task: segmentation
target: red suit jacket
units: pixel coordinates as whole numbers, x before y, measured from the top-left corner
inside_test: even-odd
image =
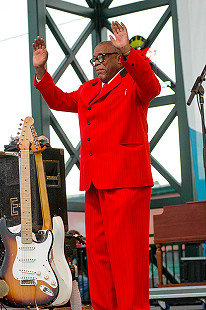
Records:
[[[148,140],[147,113],[150,101],[160,93],[160,85],[145,56],[132,48],[127,60],[121,57],[121,61],[124,67],[124,69],[100,92],[103,83],[97,78],[84,83],[80,86],[78,90],[70,93],[65,93],[56,86],[47,71],[40,82],[34,85],[41,93],[45,99],[49,107],[56,110],[72,112],[77,112],[79,116],[80,133],[81,137],[80,166],[80,190],[88,190],[92,181],[96,188],[101,189],[152,186],[153,182],[150,163],[150,150]]]

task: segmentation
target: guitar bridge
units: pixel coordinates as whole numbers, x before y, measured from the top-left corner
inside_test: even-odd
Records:
[[[31,285],[36,286],[37,284],[37,280],[33,279],[23,279],[25,280],[20,280],[21,285],[26,285],[33,286]]]

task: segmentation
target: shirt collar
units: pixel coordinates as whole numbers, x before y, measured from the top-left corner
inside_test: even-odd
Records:
[[[111,79],[106,83],[103,83],[102,81],[102,88],[105,84],[109,84],[121,71],[125,68],[120,69],[118,72],[117,72],[115,76],[111,77],[113,78]]]

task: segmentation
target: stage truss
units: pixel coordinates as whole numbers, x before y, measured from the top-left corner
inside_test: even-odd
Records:
[[[28,0],[29,39],[30,49],[31,94],[32,100],[32,115],[35,120],[35,127],[38,134],[50,137],[50,126],[53,128],[70,156],[66,164],[66,175],[68,176],[74,164],[80,169],[80,141],[75,148],[69,138],[60,125],[54,115],[49,109],[38,91],[33,87],[34,71],[32,63],[32,51],[31,46],[35,37],[39,35],[46,39],[46,25],[47,25],[64,54],[64,59],[61,61],[53,75],[54,81],[56,84],[70,64],[83,84],[88,78],[77,60],[76,55],[90,34],[92,39],[92,50],[100,42],[105,39],[106,29],[111,31],[111,24],[109,19],[136,12],[145,11],[155,8],[165,6],[165,11],[159,20],[154,20],[154,28],[146,39],[146,46],[151,46],[166,25],[169,19],[172,19],[173,37],[175,64],[175,72],[176,80],[175,82],[166,74],[155,63],[151,63],[152,68],[161,81],[168,83],[173,93],[169,95],[155,98],[151,103],[150,108],[154,108],[169,105],[173,105],[173,107],[156,132],[150,141],[151,152],[152,152],[175,119],[178,119],[180,154],[181,181],[179,183],[174,176],[151,154],[151,160],[152,166],[166,179],[169,184],[167,188],[159,189],[158,194],[152,196],[151,204],[151,208],[160,208],[165,205],[181,204],[196,199],[196,192],[193,185],[193,173],[189,131],[187,116],[180,47],[177,12],[177,0],[145,0],[110,8],[112,0],[84,0],[85,7],[76,4],[59,0]],[[79,36],[71,48],[64,38],[49,12],[49,8],[69,13],[86,18],[90,20],[83,32]],[[84,211],[84,198],[80,198],[70,203],[70,209]]]

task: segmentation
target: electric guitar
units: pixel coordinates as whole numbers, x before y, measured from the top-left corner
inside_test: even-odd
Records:
[[[32,239],[32,223],[31,200],[30,171],[30,160],[29,149],[32,139],[30,127],[34,121],[32,117],[27,117],[24,122],[19,141],[19,145],[21,156],[20,182],[21,210],[21,232],[18,234],[12,234],[7,228],[5,218],[0,219],[0,237],[4,243],[5,251],[5,256],[0,271],[0,278],[6,282],[9,288],[8,294],[3,298],[3,302],[13,307],[36,307],[51,304],[58,295],[58,282],[55,274],[49,262],[49,256],[53,241],[52,231],[47,230],[44,242],[37,242]]]
[[[56,299],[52,304],[54,306],[58,306],[66,304],[69,300],[71,295],[72,289],[72,277],[71,272],[64,253],[64,246],[65,234],[64,225],[61,216],[54,216],[51,223],[51,218],[46,184],[42,156],[42,150],[38,139],[34,126],[31,126],[31,130],[33,138],[33,142],[31,148],[34,152],[36,165],[38,182],[42,214],[43,223],[42,230],[52,230],[52,221],[53,223],[53,235],[54,239],[53,244],[50,255],[50,262],[54,270],[58,280],[59,286],[59,291],[58,295]]]

